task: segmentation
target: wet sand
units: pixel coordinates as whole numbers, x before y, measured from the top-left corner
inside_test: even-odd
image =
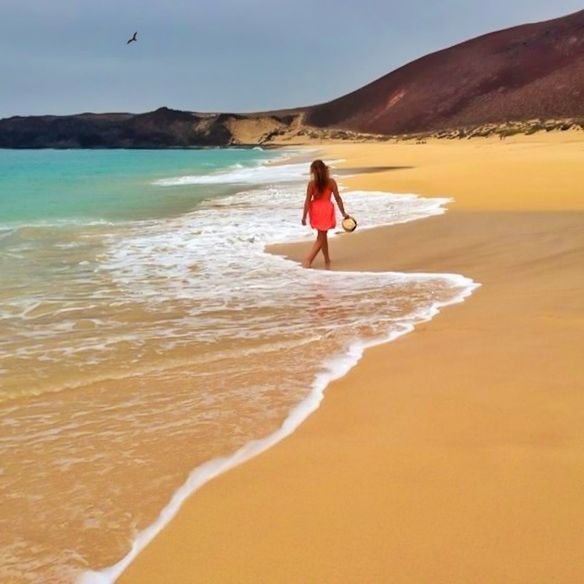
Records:
[[[582,344],[584,321],[584,134],[578,132],[498,140],[388,144],[330,145],[322,153],[327,160],[343,158],[345,167],[411,166],[341,178],[349,188],[453,196],[456,200],[447,214],[393,227],[359,231],[330,241],[335,270],[429,271],[462,273],[483,284],[466,302],[444,309],[437,317],[396,341],[367,350],[361,362],[348,375],[330,385],[320,408],[292,435],[268,451],[208,483],[192,496],[177,516],[120,578],[120,583],[265,582],[518,583],[576,583],[584,572],[584,372]],[[270,249],[299,261],[307,251],[307,243]]]

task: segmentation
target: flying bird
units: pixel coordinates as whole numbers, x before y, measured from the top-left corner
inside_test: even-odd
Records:
[[[133,36],[127,42],[127,44],[129,44],[133,42],[137,42],[137,32],[134,32]]]

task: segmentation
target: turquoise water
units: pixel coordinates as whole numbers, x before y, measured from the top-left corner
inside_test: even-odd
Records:
[[[172,216],[192,209],[201,199],[212,194],[221,194],[229,192],[230,187],[225,185],[187,185],[168,190],[151,183],[157,180],[178,175],[207,175],[235,165],[252,167],[262,161],[274,158],[274,154],[260,150],[242,149],[162,150],[0,150],[0,223],[31,223],[69,220],[82,221],[145,219]]]

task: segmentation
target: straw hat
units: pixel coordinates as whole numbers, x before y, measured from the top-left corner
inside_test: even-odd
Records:
[[[344,218],[342,222],[342,226],[345,232],[352,232],[356,229],[357,225],[357,223],[355,219],[349,216],[345,218]]]

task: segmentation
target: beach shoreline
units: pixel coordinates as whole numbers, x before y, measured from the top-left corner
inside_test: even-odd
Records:
[[[308,416],[316,410],[324,397],[324,392],[331,382],[342,377],[356,365],[368,348],[390,342],[410,332],[417,326],[432,319],[445,307],[462,302],[481,285],[459,274],[429,274],[417,273],[409,280],[428,287],[438,279],[453,289],[448,299],[440,299],[440,292],[435,289],[433,301],[427,307],[420,296],[413,311],[400,318],[396,316],[390,326],[380,334],[357,336],[339,352],[333,351],[320,365],[307,394],[297,403],[274,431],[259,438],[251,439],[233,452],[212,458],[193,468],[184,482],[177,488],[154,521],[136,534],[129,552],[121,560],[99,571],[84,571],[77,580],[82,584],[98,584],[115,581],[139,554],[172,520],[184,502],[200,488],[215,477],[271,448],[298,428]],[[371,199],[365,198],[363,194],[353,195],[353,203],[366,201],[380,212],[376,215],[368,214],[375,225],[366,225],[365,229],[411,222],[427,217],[443,214],[450,199],[442,198],[428,199],[414,195],[395,197],[388,193],[381,193]],[[288,168],[308,165],[311,159],[308,153],[317,154],[319,149],[307,147],[303,149],[285,149],[283,155],[260,165],[259,172],[264,172],[281,167],[285,172]],[[199,179],[188,176],[162,180],[165,186]],[[373,275],[359,270],[342,272],[344,276],[370,279]],[[306,243],[311,237],[301,237],[299,230],[297,238],[288,238],[289,245]],[[387,293],[391,294],[391,279],[396,276],[389,273],[390,281],[377,281],[380,287],[388,286]],[[398,281],[408,280],[407,274],[398,274]],[[359,169],[349,169],[351,176],[359,173]],[[274,256],[265,247],[262,255]],[[300,267],[287,264],[287,270]],[[337,230],[331,236],[341,235],[342,231]],[[388,204],[393,212],[387,213]],[[295,186],[305,187],[303,182]],[[327,276],[327,281],[331,283],[331,276]]]
[[[484,421],[486,409],[495,423],[506,422],[508,442],[516,441],[512,421],[488,401],[499,396],[501,379],[481,376],[481,359],[470,369],[460,357],[475,347],[482,347],[491,372],[502,359],[493,340],[504,334],[495,326],[499,319],[512,327],[514,337],[507,343],[518,361],[531,362],[545,347],[518,342],[525,333],[514,320],[527,319],[531,333],[541,327],[557,339],[558,359],[568,367],[571,383],[581,380],[582,370],[576,366],[576,349],[563,337],[580,334],[582,325],[575,317],[581,305],[573,290],[582,279],[576,267],[581,257],[582,210],[584,202],[581,190],[582,137],[568,134],[562,136],[518,138],[501,145],[485,139],[478,143],[411,145],[375,144],[327,146],[323,151],[327,158],[343,158],[345,167],[383,167],[389,161],[405,170],[372,172],[342,179],[348,188],[452,196],[456,201],[446,215],[336,238],[330,242],[335,269],[456,272],[486,284],[469,301],[451,308],[396,342],[368,349],[359,365],[327,388],[328,398],[299,428],[276,447],[216,478],[188,501],[175,519],[123,574],[120,582],[189,582],[195,580],[223,582],[285,581],[492,581],[505,575],[508,582],[549,582],[551,566],[529,554],[513,568],[503,546],[493,544],[494,531],[482,527],[495,492],[503,509],[526,486],[508,462],[521,462],[535,480],[535,500],[552,487],[538,473],[537,462],[495,452],[491,462],[502,480],[488,483],[492,491],[484,492],[484,468],[471,462],[498,443]],[[537,407],[520,436],[525,449],[559,430],[549,428]],[[269,250],[296,260],[304,253],[307,243],[270,246]],[[570,455],[575,461],[582,459],[581,437],[569,415]],[[566,582],[578,566],[575,547],[567,545],[563,553],[569,559],[557,581]],[[466,510],[482,516],[469,523],[465,514],[452,509],[447,495],[455,495]],[[542,557],[540,531],[531,529],[520,546],[531,545]],[[461,534],[476,544],[466,558],[453,550]],[[522,314],[522,285],[537,293],[528,315]],[[483,498],[483,506],[474,505],[453,485],[465,485]],[[571,492],[574,469],[560,474],[557,487]],[[535,407],[523,380],[513,397]],[[562,520],[564,539],[575,544],[581,525],[570,530]],[[541,401],[553,379],[544,376],[537,390]],[[545,451],[549,466],[558,465],[568,453],[555,458]],[[479,381],[469,400],[468,382],[476,376]],[[550,511],[546,508],[534,511],[536,524]],[[470,432],[472,419],[478,424],[480,440]],[[560,319],[554,312],[558,296],[563,300]],[[513,519],[525,530],[527,514]],[[448,427],[431,424],[433,418],[448,420]],[[538,314],[545,309],[552,312],[540,324]],[[580,501],[570,500],[571,512],[577,512]],[[549,258],[562,261],[560,274]],[[556,320],[572,322],[566,332]],[[428,371],[434,372],[433,385],[427,383]],[[440,447],[426,444],[429,435]],[[413,561],[425,552],[425,562]]]

